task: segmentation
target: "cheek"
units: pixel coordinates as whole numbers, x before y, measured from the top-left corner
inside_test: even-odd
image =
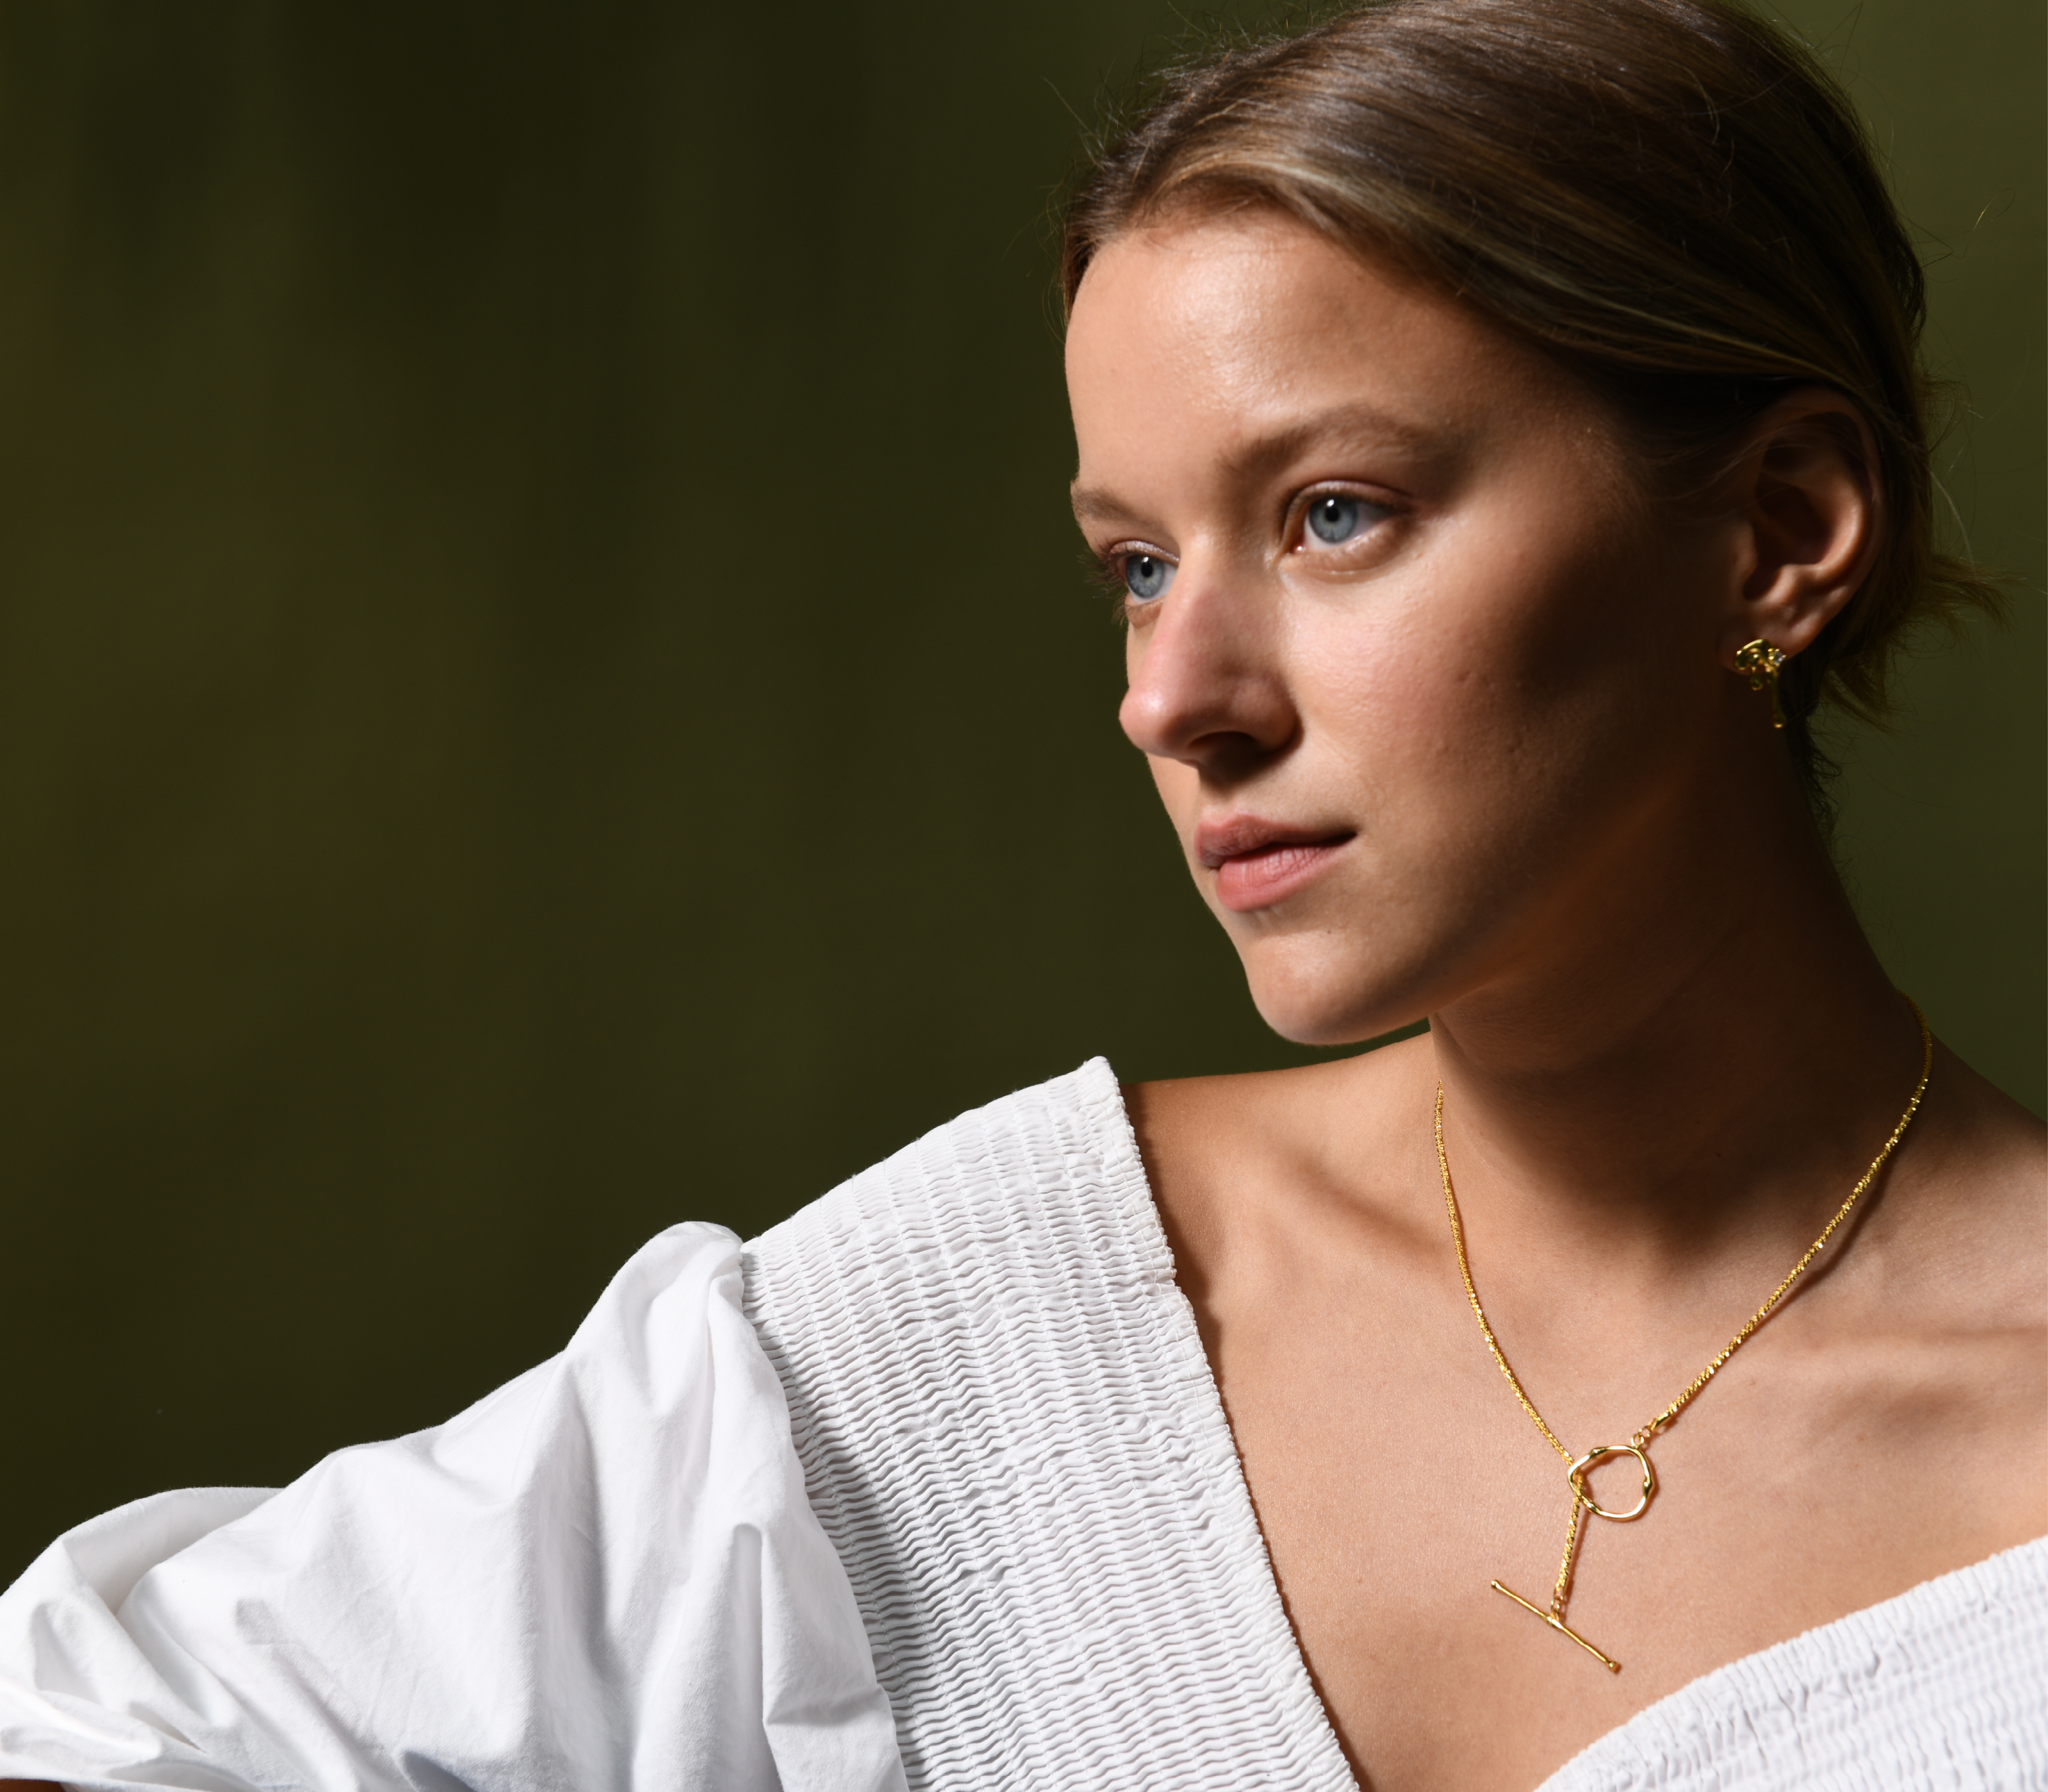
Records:
[[[1292,652],[1305,718],[1381,826],[1472,847],[1488,834],[1511,852],[1512,839],[1549,827],[1608,782],[1643,774],[1697,723],[1693,680],[1682,673],[1693,657],[1711,667],[1711,643],[1694,654],[1675,636],[1685,631],[1668,588],[1614,562],[1597,545],[1547,543],[1548,553],[1507,551],[1496,541],[1485,554],[1446,557],[1402,591],[1387,589],[1355,607],[1313,606],[1302,612]]]
[[[1342,769],[1371,813],[1391,803],[1445,824],[1473,765],[1499,765],[1520,728],[1510,692],[1518,679],[1502,647],[1471,615],[1446,615],[1433,607],[1403,603],[1363,604],[1347,615],[1340,606],[1319,607],[1300,619],[1291,647],[1294,688],[1308,743]]]

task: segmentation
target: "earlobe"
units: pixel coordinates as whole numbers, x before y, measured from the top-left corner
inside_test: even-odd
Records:
[[[1747,664],[1737,657],[1759,642],[1789,657],[1803,650],[1856,595],[1875,563],[1882,533],[1881,507],[1873,471],[1876,445],[1858,407],[1843,394],[1823,387],[1802,387],[1786,395],[1759,419],[1736,472],[1735,499],[1747,538],[1748,572],[1732,598],[1721,651],[1728,668],[1759,674],[1765,671],[1755,652]]]

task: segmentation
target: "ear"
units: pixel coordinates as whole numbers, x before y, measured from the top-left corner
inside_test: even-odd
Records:
[[[1868,422],[1852,400],[1829,388],[1805,386],[1784,396],[1758,420],[1730,476],[1731,512],[1741,534],[1742,580],[1731,595],[1720,657],[1732,669],[1738,647],[1759,637],[1793,656],[1806,648],[1854,595],[1872,568],[1883,533],[1880,498],[1874,475],[1876,446]]]

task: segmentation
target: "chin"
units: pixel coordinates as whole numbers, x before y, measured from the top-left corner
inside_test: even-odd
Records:
[[[1359,1043],[1377,1038],[1424,1017],[1430,1007],[1415,978],[1389,966],[1336,961],[1328,953],[1275,951],[1281,942],[1268,940],[1241,952],[1253,1002],[1266,1025],[1282,1037],[1297,1044],[1325,1047]]]

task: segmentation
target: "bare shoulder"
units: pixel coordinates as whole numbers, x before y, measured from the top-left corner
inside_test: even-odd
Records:
[[[1406,1088],[1429,1055],[1426,1039],[1417,1038],[1354,1057],[1283,1070],[1187,1078],[1124,1085],[1123,1096],[1149,1169],[1166,1180],[1192,1185],[1206,1182],[1215,1171],[1241,1168],[1247,1156],[1301,1153],[1341,1115],[1366,1123],[1381,1097]]]
[[[1914,1162],[1902,1166],[1910,1177],[1894,1236],[1912,1248],[1913,1276],[1920,1297],[1944,1309],[1963,1328],[2048,1328],[2048,1126],[1945,1049],[1937,1060]]]
[[[1425,1036],[1351,1057],[1282,1071],[1194,1078],[1126,1085],[1124,1096],[1157,1203],[1175,1241],[1197,1244],[1242,1220],[1246,1208],[1264,1205],[1280,1187],[1299,1194],[1336,1185],[1356,1193],[1378,1180],[1374,1171],[1405,1160],[1417,1101],[1426,1102],[1432,1060]]]
[[[1969,1153],[1982,1167],[2011,1183],[2015,1193],[2048,1202],[2048,1125],[1948,1049],[1939,1047],[1932,1088],[1947,1110],[1946,1127],[1954,1131],[1957,1145]]]

